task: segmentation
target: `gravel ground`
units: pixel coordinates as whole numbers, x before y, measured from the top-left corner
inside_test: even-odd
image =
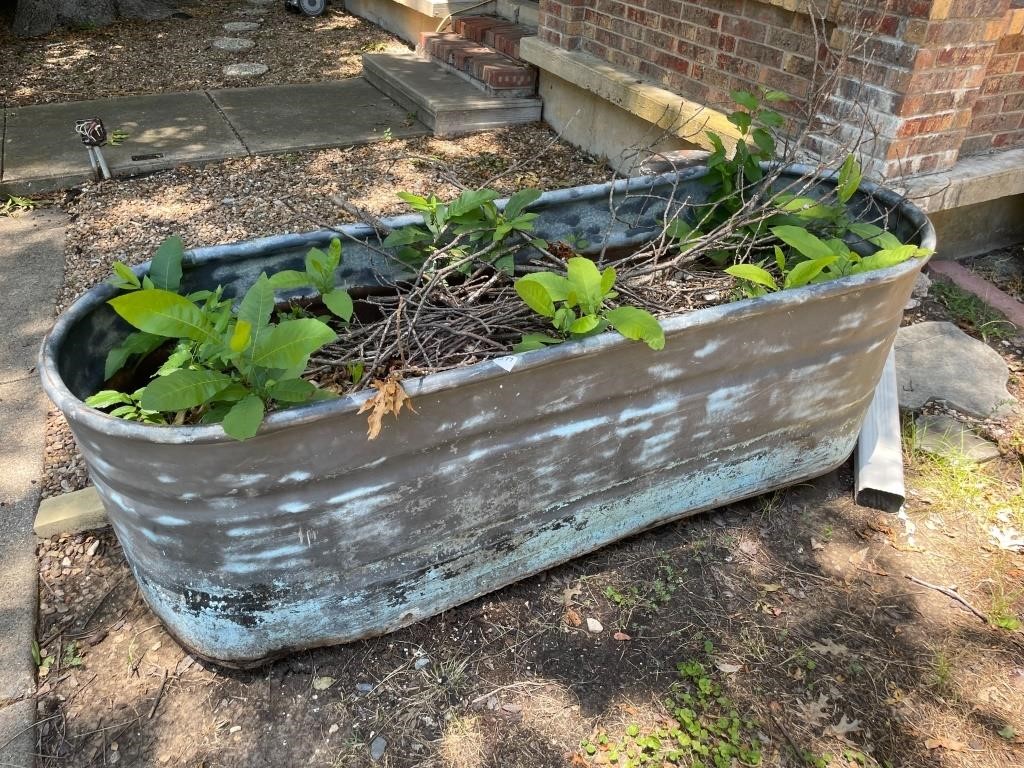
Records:
[[[174,91],[184,91],[235,86],[311,82],[352,77],[361,73],[361,53],[403,48],[402,42],[377,26],[343,11],[339,2],[315,19],[287,12],[282,1],[256,9],[244,0],[183,0],[176,5],[188,17],[152,22],[124,21],[100,28],[63,31],[29,40],[16,39],[0,17],[0,97],[10,106],[17,106]],[[267,75],[243,81],[224,77],[222,66],[242,62],[260,62],[270,66]],[[211,47],[215,37],[247,37],[257,44],[249,51],[237,54]],[[225,22],[262,20],[262,27],[254,32],[230,33],[222,29]]]
[[[67,234],[65,283],[58,300],[57,312],[63,311],[84,291],[107,278],[116,259],[131,264],[148,260],[159,243],[172,233],[181,236],[189,246],[209,245],[281,233],[313,230],[328,224],[353,220],[330,199],[338,194],[375,215],[389,215],[407,211],[395,194],[397,190],[453,196],[459,191],[455,181],[468,186],[481,186],[497,174],[507,173],[490,185],[506,194],[527,186],[552,189],[602,181],[610,177],[607,168],[583,153],[561,142],[544,126],[536,123],[453,139],[426,138],[284,156],[248,158],[194,168],[184,167],[146,177],[90,184],[69,194],[60,203],[73,218]],[[63,417],[56,410],[50,414],[42,491],[44,497],[80,489],[88,484],[85,469]]]

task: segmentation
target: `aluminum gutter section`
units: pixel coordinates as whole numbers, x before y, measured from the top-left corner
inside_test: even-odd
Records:
[[[894,349],[890,348],[883,371],[864,421],[855,454],[855,500],[857,504],[893,513],[898,512],[906,498],[903,467],[903,458]]]

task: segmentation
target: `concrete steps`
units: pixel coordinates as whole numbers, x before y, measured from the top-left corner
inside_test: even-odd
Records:
[[[425,124],[438,136],[451,136],[486,130],[511,124],[526,123],[540,120],[542,104],[539,98],[514,95],[499,96],[481,90],[463,78],[411,52],[363,54],[363,77]]]

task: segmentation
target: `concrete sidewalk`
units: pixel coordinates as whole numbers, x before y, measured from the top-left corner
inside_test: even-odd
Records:
[[[51,211],[36,211],[14,218],[0,218],[0,287],[6,299],[0,310],[0,324],[5,330],[4,344],[0,345],[0,484],[0,628],[0,766],[30,766],[34,763],[35,669],[30,648],[36,632],[37,568],[32,524],[39,501],[39,479],[42,469],[47,401],[41,389],[36,370],[36,358],[41,340],[52,322],[57,293],[63,280],[66,215]]]
[[[109,131],[122,128],[130,136],[122,145],[102,149],[113,176],[128,176],[172,167],[250,155],[279,153],[368,143],[388,137],[401,138],[424,135],[431,131],[361,77],[331,82],[163,94],[33,106],[5,109],[1,126],[3,150],[0,162],[0,193],[27,194],[74,186],[92,177],[86,152],[74,128],[75,120],[100,116]]]

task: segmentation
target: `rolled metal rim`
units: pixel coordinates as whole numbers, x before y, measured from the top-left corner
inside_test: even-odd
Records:
[[[102,282],[78,298],[57,320],[44,339],[39,353],[39,368],[43,389],[68,420],[105,435],[163,444],[234,443],[219,425],[173,426],[146,425],[113,417],[88,406],[68,389],[58,370],[58,353],[71,327],[119,292],[117,288]],[[768,295],[659,318],[666,333],[707,325],[785,305],[851,293],[866,284],[888,280],[921,267],[922,259],[912,259],[893,267],[774,293]],[[615,193],[641,191],[665,183],[697,180],[709,172],[700,167],[656,176],[634,178],[547,192],[538,199],[536,205],[605,197]],[[327,231],[269,237],[187,251],[185,264],[202,264],[224,259],[241,260],[269,249],[300,248],[331,234]],[[260,429],[261,434],[314,422],[328,416],[355,411],[374,394],[368,390],[329,400],[269,413]],[[509,370],[498,363],[512,361],[511,355],[407,381],[403,383],[411,398],[502,376]],[[617,345],[635,343],[616,334],[608,333],[514,355],[516,369],[537,368],[569,357],[589,355]],[[925,213],[903,196],[870,182],[861,182],[860,191],[899,212],[919,231],[921,247],[934,250],[936,243],[935,229]],[[785,175],[803,177],[811,181],[836,184],[838,173],[817,174],[813,167],[797,164],[782,169]],[[393,228],[421,222],[420,215],[407,215],[383,220],[385,224]],[[356,223],[342,228],[355,237],[374,237],[374,229],[366,225]],[[148,261],[135,268],[141,272],[147,267]]]

